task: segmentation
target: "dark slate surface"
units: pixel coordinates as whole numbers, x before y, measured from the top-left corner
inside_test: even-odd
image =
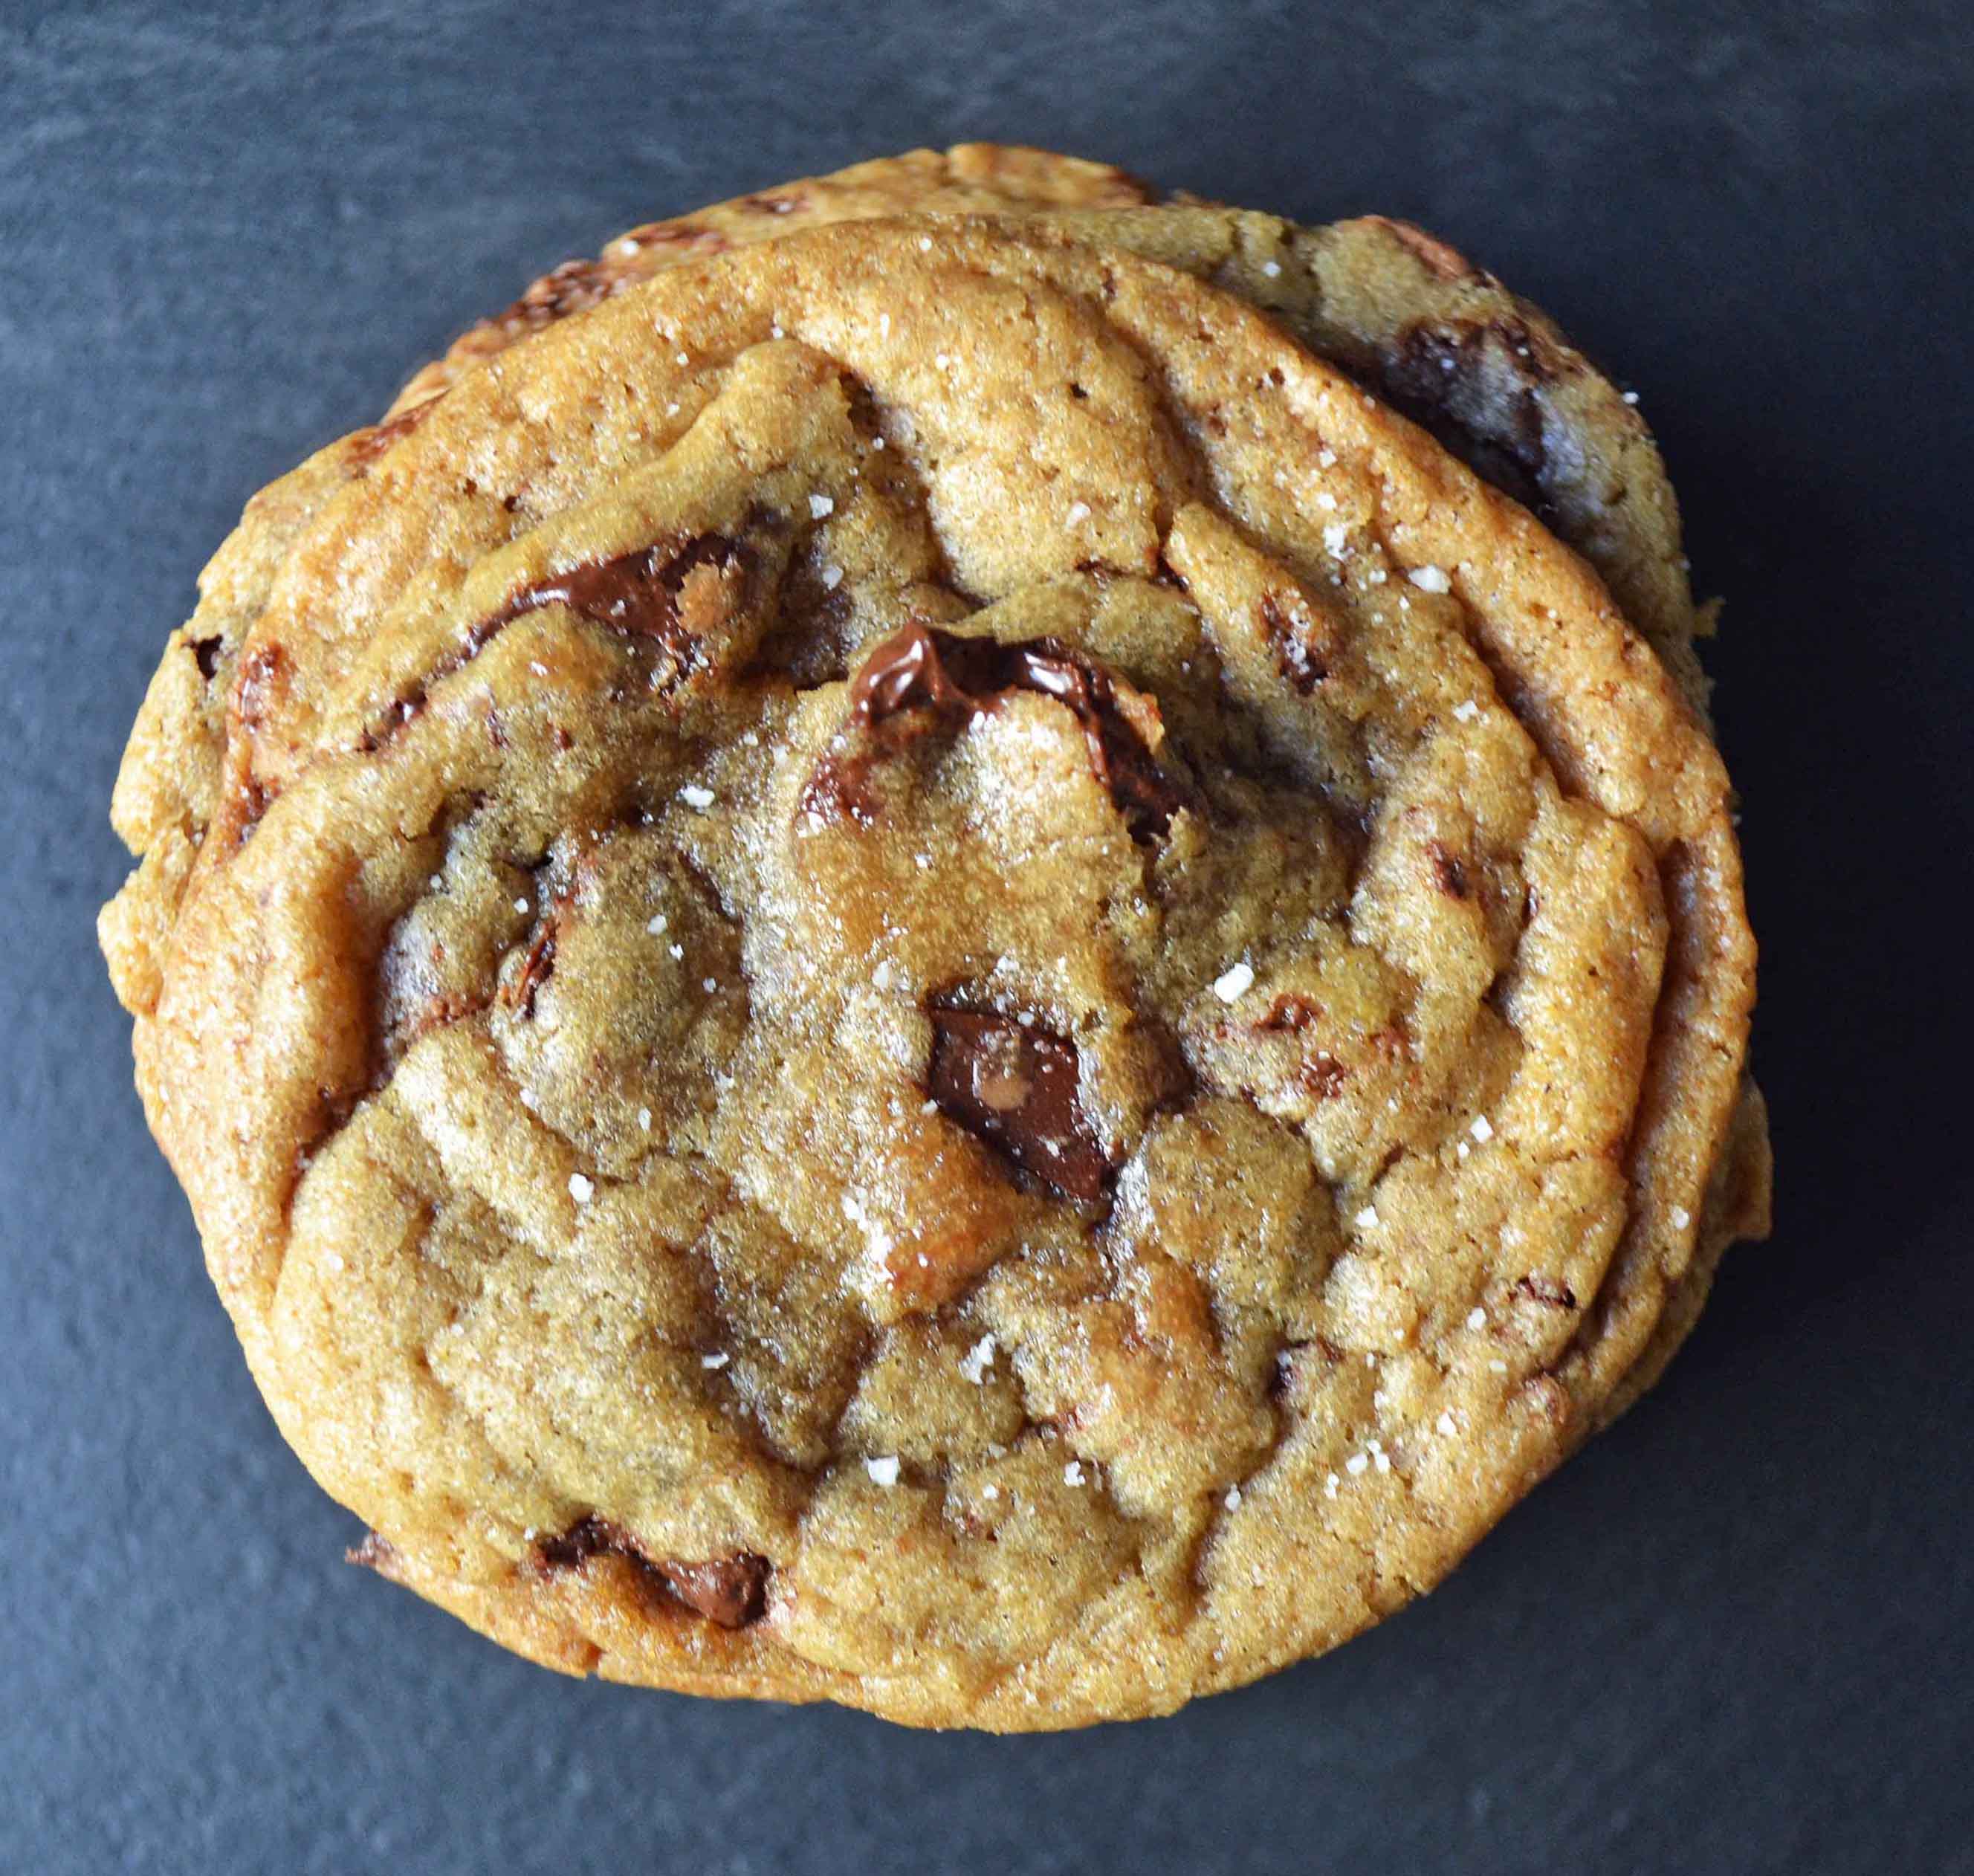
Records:
[[[0,838],[11,968],[0,974],[0,1866],[29,1870],[897,1871],[1970,1869],[1968,1103],[1960,928],[1969,861],[1969,370],[1970,27],[1959,7],[1644,4],[1317,8],[1166,0],[1139,7],[474,4],[43,7],[0,5]],[[1777,1238],[1730,1261],[1716,1303],[1664,1389],[1523,1508],[1441,1594],[1337,1656],[1160,1723],[1017,1742],[911,1735],[852,1714],[697,1703],[553,1679],[338,1560],[354,1527],[303,1475],[261,1409],[202,1271],[185,1207],[143,1131],[90,920],[123,869],[103,812],[119,749],[164,633],[190,605],[194,573],[257,485],[381,406],[404,371],[536,271],[646,216],[912,143],[988,135],[1080,149],[1207,193],[1313,218],[1376,208],[1428,222],[1536,297],[1640,389],[1684,490],[1700,580],[1730,599],[1716,670],[1766,956],[1759,1046],[1785,1174]]]

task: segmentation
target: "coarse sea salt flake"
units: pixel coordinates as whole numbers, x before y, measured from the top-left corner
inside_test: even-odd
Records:
[[[1484,1308],[1477,1305],[1470,1313],[1467,1319],[1467,1326],[1470,1330],[1478,1330],[1486,1327],[1488,1319]]]
[[[995,1338],[991,1333],[985,1335],[961,1357],[959,1366],[964,1378],[972,1385],[982,1386],[987,1373],[992,1363],[996,1346]]]
[[[568,1189],[572,1198],[579,1205],[585,1205],[594,1197],[595,1189],[594,1182],[581,1172],[570,1174],[568,1182]]]
[[[1238,1000],[1253,984],[1255,974],[1251,966],[1244,960],[1234,963],[1213,983],[1212,989],[1215,994],[1222,1002],[1231,1004]]]
[[[834,510],[835,505],[833,498],[825,494],[812,494],[808,498],[808,504],[812,519],[821,519],[831,514]]]
[[[1493,1137],[1494,1130],[1485,1115],[1476,1116],[1470,1130],[1474,1140],[1484,1144]]]
[[[695,810],[703,811],[710,807],[716,799],[713,789],[699,785],[687,783],[678,790],[678,798]]]
[[[703,1356],[701,1359],[702,1368],[709,1370],[717,1370],[726,1366],[730,1359],[729,1354],[724,1352],[716,1352]]]
[[[1423,591],[1435,593],[1445,593],[1450,591],[1450,579],[1444,569],[1435,565],[1427,565],[1410,569],[1407,576],[1412,584]]]
[[[1376,1227],[1379,1222],[1379,1215],[1374,1207],[1367,1205],[1356,1213],[1353,1222],[1359,1228],[1368,1230]]]
[[[1092,511],[1088,503],[1079,500],[1073,503],[1067,510],[1065,519],[1069,526],[1076,526],[1089,519]]]
[[[895,1486],[900,1474],[900,1461],[895,1455],[866,1459],[865,1466],[868,1476],[877,1485],[887,1488]]]
[[[653,935],[661,935],[667,930],[668,921],[667,917],[662,913],[654,914],[648,922],[647,931]]]
[[[1435,1423],[1438,1432],[1443,1435],[1451,1436],[1457,1432],[1457,1424],[1451,1412],[1442,1412]]]
[[[1689,1211],[1683,1207],[1675,1207],[1671,1211],[1670,1218],[1674,1229],[1683,1231],[1691,1224],[1691,1215]]]
[[[1456,720],[1464,723],[1473,721],[1480,714],[1480,707],[1475,700],[1467,700],[1455,707],[1453,714]]]

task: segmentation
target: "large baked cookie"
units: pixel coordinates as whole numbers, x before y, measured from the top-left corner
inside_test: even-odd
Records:
[[[1634,402],[1576,349],[1547,316],[1440,239],[1406,223],[1370,215],[1312,229],[1176,196],[1171,207],[1146,213],[1159,192],[1115,167],[1021,146],[978,143],[871,160],[825,176],[800,179],[628,231],[593,260],[568,261],[535,281],[507,310],[477,323],[410,380],[388,413],[395,419],[446,389],[462,375],[538,330],[680,263],[832,222],[898,215],[992,213],[1044,220],[1205,277],[1271,312],[1318,355],[1341,363],[1494,483],[1529,505],[1597,569],[1625,611],[1703,713],[1707,687],[1692,642],[1712,631],[1712,609],[1694,604],[1674,496],[1658,450]]]
[[[1164,1710],[1335,1643],[1428,1586],[1664,1359],[1726,1239],[1761,1221],[1766,1150],[1741,1087],[1753,971],[1724,773],[1692,706],[1585,564],[1530,515],[1238,294],[1097,225],[926,218],[828,226],[675,267],[551,325],[395,424],[346,440],[257,498],[167,654],[118,782],[117,825],[145,859],[103,927],[151,1121],[194,1202],[212,1273],[281,1428],[323,1483],[373,1527],[367,1560],[538,1660],[695,1691],[838,1700],[915,1723],[1038,1728]]]

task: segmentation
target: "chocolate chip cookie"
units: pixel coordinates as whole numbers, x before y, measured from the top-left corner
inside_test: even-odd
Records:
[[[143,862],[103,923],[150,1122],[192,1199],[214,1278],[280,1427],[320,1481],[372,1527],[359,1558],[552,1666],[706,1693],[835,1700],[914,1723],[1034,1730],[1161,1711],[1335,1644],[1430,1586],[1523,1494],[1651,1377],[1690,1320],[1722,1246],[1764,1221],[1766,1143],[1743,1073],[1754,971],[1726,775],[1692,697],[1568,545],[1560,449],[1517,459],[1545,522],[1399,412],[1401,397],[1483,465],[1504,425],[1542,438],[1487,319],[1450,369],[1366,339],[1385,290],[1340,241],[1408,254],[1470,309],[1500,290],[1375,223],[1343,236],[1199,206],[969,210],[831,221],[688,256],[490,342],[389,423],[336,444],[257,497],[166,654],[118,782],[116,819]],[[1461,388],[1436,402],[1402,376],[1428,366]]]

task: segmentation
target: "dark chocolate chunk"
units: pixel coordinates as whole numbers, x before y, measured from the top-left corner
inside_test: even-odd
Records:
[[[544,1540],[537,1546],[538,1566],[546,1573],[582,1569],[593,1557],[606,1554],[620,1556],[633,1566],[654,1591],[724,1628],[739,1629],[758,1621],[766,1612],[766,1586],[772,1569],[768,1558],[751,1552],[737,1552],[727,1557],[699,1561],[651,1559],[631,1534],[605,1518],[592,1514],[560,1537]]]
[[[726,536],[710,532],[685,541],[665,540],[598,562],[583,565],[518,590],[477,629],[488,636],[511,620],[549,605],[564,605],[586,619],[638,638],[657,639],[683,664],[692,651],[691,635],[682,630],[678,597],[692,572],[706,567],[723,576],[744,569],[749,557],[746,549]]]
[[[372,464],[402,438],[418,427],[428,418],[437,401],[435,398],[410,407],[387,421],[358,433],[351,447],[350,466],[357,474],[366,474]]]
[[[1461,859],[1438,840],[1429,842],[1428,851],[1438,889],[1445,895],[1463,901],[1469,897],[1471,889],[1467,868]]]
[[[345,1561],[349,1564],[378,1571],[381,1574],[389,1574],[396,1565],[397,1553],[389,1542],[375,1530],[369,1530],[358,1544],[345,1550]]]
[[[1113,1169],[1083,1113],[1078,1094],[1078,1058],[1072,1045],[1046,1031],[993,1014],[936,1007],[928,1012],[935,1032],[928,1081],[929,1091],[943,1113],[1005,1155],[1020,1169],[1068,1198],[1087,1201],[1101,1197]]]
[[[1549,376],[1525,326],[1503,318],[1484,323],[1421,323],[1409,328],[1384,353],[1381,388],[1395,407],[1420,423],[1484,477],[1533,509],[1543,504],[1547,458],[1543,406],[1536,387]]]
[[[1135,838],[1143,841],[1163,834],[1187,795],[1161,769],[1119,707],[1116,681],[1100,662],[1051,637],[1014,643],[945,633],[915,619],[882,641],[869,654],[851,682],[850,710],[841,743],[819,763],[802,792],[802,810],[825,819],[851,818],[868,825],[877,806],[864,782],[875,763],[939,723],[964,721],[991,711],[1018,690],[1050,696],[1074,712],[1083,728],[1093,771],[1117,803]]]
[[[1259,608],[1263,631],[1276,654],[1277,666],[1283,676],[1304,695],[1311,693],[1330,675],[1328,661],[1315,640],[1314,629],[1305,606],[1299,607],[1272,591],[1262,595]]]
[[[723,582],[743,586],[756,562],[746,545],[714,532],[681,540],[674,536],[599,562],[587,563],[520,588],[495,610],[474,622],[458,644],[427,677],[392,706],[382,724],[366,730],[359,745],[366,753],[380,748],[394,730],[421,712],[431,685],[471,662],[508,623],[547,605],[565,605],[583,618],[638,640],[656,642],[664,658],[651,676],[654,688],[667,689],[691,670],[700,655],[700,637],[683,615],[681,602],[687,581],[696,571],[708,568]]]
[[[739,1553],[727,1557],[694,1563],[670,1560],[655,1566],[672,1596],[716,1625],[730,1629],[741,1628],[759,1619],[766,1609],[766,1585],[771,1569],[767,1559],[756,1553]]]

